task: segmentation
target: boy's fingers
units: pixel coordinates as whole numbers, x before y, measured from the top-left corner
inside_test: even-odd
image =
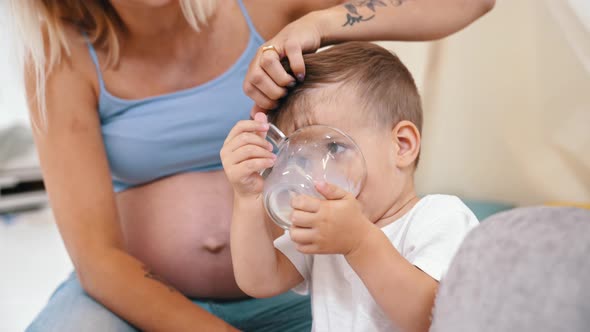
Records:
[[[290,237],[292,241],[299,245],[300,244],[312,244],[315,237],[315,231],[311,229],[307,228],[292,226],[289,230]]]
[[[240,134],[244,132],[264,132],[268,131],[269,127],[268,123],[262,123],[257,121],[251,120],[241,120],[233,127],[226,138],[225,143],[226,144]]]
[[[296,244],[296,250],[303,254],[316,254],[320,253],[319,246],[316,244]]]
[[[274,159],[266,158],[258,158],[254,159],[249,159],[241,162],[236,165],[240,167],[240,174],[236,174],[239,176],[245,176],[254,173],[258,173],[264,169],[272,167],[274,164]]]
[[[251,118],[254,118],[256,114],[260,112],[265,114],[269,111],[266,109],[262,108],[256,104],[252,107],[250,114]]]
[[[254,114],[253,119],[258,122],[268,125],[268,120],[267,115],[263,112],[258,112]],[[266,139],[267,131],[263,132],[261,132],[257,133],[258,136],[264,139]],[[272,149],[272,144],[271,146],[271,151]]]
[[[254,114],[253,119],[256,121],[263,123],[267,123],[268,121],[266,114],[262,112],[258,112]]]
[[[313,227],[317,218],[317,215],[313,213],[298,210],[294,210],[291,214],[290,218],[292,225],[298,228],[309,228]]]
[[[335,185],[325,182],[317,182],[316,181],[315,186],[319,193],[323,195],[326,199],[331,200],[337,200],[345,198],[349,193],[343,189]]]
[[[318,212],[321,206],[321,202],[317,199],[309,196],[303,195],[299,195],[294,197],[291,201],[291,207],[294,209],[313,213]]]
[[[244,146],[251,145],[258,146],[267,150],[272,151],[273,147],[272,144],[265,139],[256,134],[250,132],[246,132],[238,135],[231,141],[226,145],[225,150],[229,152],[233,152],[240,148]]]
[[[228,156],[227,161],[230,164],[239,164],[247,160],[261,158],[275,160],[276,156],[272,152],[265,148],[260,147],[255,145],[247,145],[239,148],[235,150],[232,154]]]

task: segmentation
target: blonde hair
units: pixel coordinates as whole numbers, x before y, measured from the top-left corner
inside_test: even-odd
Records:
[[[52,69],[61,62],[64,56],[70,56],[70,50],[65,31],[65,25],[71,25],[79,29],[97,47],[105,51],[107,55],[107,66],[116,65],[119,59],[120,51],[120,42],[118,36],[125,28],[118,15],[108,0],[10,0],[11,17],[17,38],[15,47],[20,58],[27,63],[27,67],[34,71],[28,74],[35,78],[35,84],[36,102],[41,113],[40,118],[44,126],[46,122],[45,91],[45,82]],[[185,18],[190,26],[196,31],[200,31],[200,25],[207,25],[207,20],[213,13],[217,4],[217,0],[178,0]]]

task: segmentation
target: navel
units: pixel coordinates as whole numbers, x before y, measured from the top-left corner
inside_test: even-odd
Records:
[[[213,253],[217,253],[223,250],[227,245],[227,241],[222,240],[215,238],[210,237],[205,240],[203,244],[203,248],[209,252]]]

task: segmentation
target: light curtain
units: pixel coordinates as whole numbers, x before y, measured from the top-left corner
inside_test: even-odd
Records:
[[[467,198],[499,201],[523,205],[551,202],[590,202],[590,38],[590,0],[497,0],[494,10],[466,29],[442,41],[415,44],[389,43],[384,44],[398,53],[415,75],[423,96],[426,122],[423,135],[423,155],[418,174],[418,188],[421,193],[451,193]]]

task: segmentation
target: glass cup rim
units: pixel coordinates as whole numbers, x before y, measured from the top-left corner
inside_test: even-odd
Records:
[[[314,124],[302,127],[296,130],[288,136],[287,136],[275,126],[271,124],[270,129],[275,137],[281,137],[281,142],[276,146],[279,154],[289,142],[291,138],[304,131],[312,129],[325,128],[336,133],[351,142],[353,147],[359,154],[362,170],[358,192],[355,196],[356,199],[366,184],[367,170],[366,160],[360,147],[353,138],[341,129],[331,126],[319,124]],[[269,193],[265,193],[263,196],[263,204],[265,209],[275,224],[284,229],[288,229],[290,222],[286,221],[279,215],[269,206],[267,200],[271,198]],[[266,179],[266,177],[274,167],[261,171],[261,175]],[[266,192],[266,183],[264,191]]]
[[[285,135],[284,143],[288,142],[290,138],[300,132],[313,127],[314,128],[323,127],[334,131],[343,136],[351,142],[356,150],[359,152],[361,159],[363,172],[359,192],[364,186],[366,179],[367,173],[367,169],[366,160],[363,153],[361,148],[353,138],[344,131],[336,127],[327,125],[319,124],[312,124],[299,128],[288,136]],[[277,128],[277,130],[281,130]]]

